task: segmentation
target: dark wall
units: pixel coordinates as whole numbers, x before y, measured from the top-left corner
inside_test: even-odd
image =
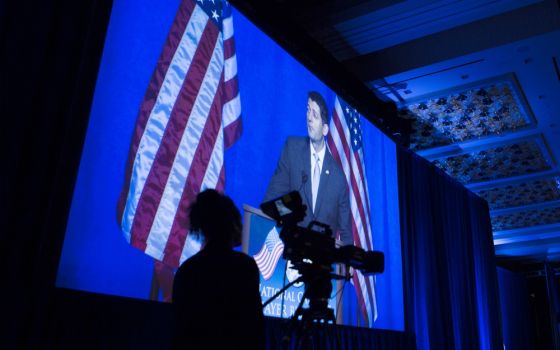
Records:
[[[170,304],[82,292],[64,289],[56,289],[53,301],[54,308],[45,333],[40,340],[40,349],[125,349],[146,350],[155,349],[162,350],[171,348],[172,326],[172,309]],[[394,331],[370,329],[344,326],[328,327],[317,327],[308,333],[312,338],[313,344],[319,349],[372,349],[411,350],[415,349],[415,339],[413,334]],[[299,339],[297,331],[303,330],[296,325],[292,334],[285,320],[265,317],[266,349],[282,349],[282,339],[287,334],[291,334],[291,349],[295,348]],[[253,335],[249,328],[246,333],[238,336],[244,337]],[[219,325],[220,317],[216,314],[216,324]]]
[[[544,276],[530,278],[527,282],[529,300],[529,318],[531,321],[531,328],[529,329],[533,335],[533,339],[532,349],[539,350],[553,349],[553,338],[550,311],[550,306],[548,297],[547,282]]]
[[[112,4],[112,0],[91,0],[83,1],[61,0],[33,2],[5,2],[0,13],[1,82],[0,107],[3,124],[0,131],[3,152],[0,191],[2,214],[0,222],[0,245],[3,249],[1,265],[3,281],[2,299],[6,327],[1,327],[3,333],[1,338],[8,347],[32,346],[34,332],[45,317],[45,310],[51,299],[57,265],[63,238],[67,215],[83,142],[106,29]]]

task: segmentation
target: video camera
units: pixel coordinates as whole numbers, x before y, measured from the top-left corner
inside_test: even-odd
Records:
[[[306,261],[310,261],[314,264],[330,266],[335,263],[340,263],[348,265],[358,270],[365,275],[380,273],[384,272],[384,253],[376,251],[366,251],[361,248],[351,245],[344,246],[337,248],[332,230],[328,225],[315,221],[311,222],[307,228],[296,226],[305,218],[306,206],[302,204],[302,199],[298,191],[293,191],[285,195],[260,205],[263,212],[274,219],[281,229],[280,236],[285,246],[283,256],[287,260],[291,260],[297,270],[303,274],[301,270],[305,268]]]
[[[384,256],[382,252],[368,251],[352,245],[337,247],[333,233],[329,226],[313,220],[306,228],[296,225],[305,218],[306,206],[302,204],[302,200],[299,192],[295,191],[260,205],[262,211],[276,221],[277,226],[281,227],[280,237],[284,244],[283,258],[290,261],[294,267],[302,276],[290,283],[264,304],[268,304],[291,285],[301,281],[306,285],[304,295],[293,317],[295,321],[301,316],[304,323],[316,321],[331,321],[336,324],[333,310],[328,307],[328,303],[332,290],[331,279],[349,279],[350,275],[348,271],[344,277],[332,273],[332,265],[336,263],[346,264],[358,270],[365,275],[384,272]],[[309,300],[309,309],[302,308],[304,299]]]

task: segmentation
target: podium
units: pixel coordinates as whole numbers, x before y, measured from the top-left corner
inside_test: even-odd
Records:
[[[259,289],[261,297],[263,303],[273,296],[285,285],[299,277],[297,271],[289,268],[290,263],[281,258],[284,246],[279,237],[280,229],[276,227],[274,220],[266,215],[260,209],[244,204],[244,222],[242,236],[242,248],[243,252],[254,258],[260,270],[260,284]],[[265,316],[289,318],[294,314],[304,294],[304,283],[298,283],[287,290],[283,293],[284,301],[281,295],[263,309]],[[342,286],[341,282],[333,281],[333,292],[328,306],[334,310],[339,325],[342,319],[342,313],[337,311],[337,303],[340,307],[340,293],[337,294],[337,298],[331,298]],[[308,307],[306,302],[303,307]]]

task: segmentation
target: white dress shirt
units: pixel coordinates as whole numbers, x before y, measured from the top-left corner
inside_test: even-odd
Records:
[[[316,152],[314,146],[310,140],[310,147],[311,177],[312,199],[312,207],[313,213],[315,210],[315,206],[320,180],[320,175],[322,171],[322,167],[324,159],[326,149],[326,145],[325,143],[320,151]],[[314,171],[319,171],[316,175]],[[316,162],[318,166],[317,170],[316,169]]]

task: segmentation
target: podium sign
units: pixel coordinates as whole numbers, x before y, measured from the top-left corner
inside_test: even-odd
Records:
[[[244,204],[244,221],[242,247],[243,251],[255,259],[260,271],[260,284],[259,288],[262,301],[264,303],[277,293],[282,287],[299,277],[297,271],[290,268],[291,264],[288,261],[288,269],[286,260],[282,258],[282,254],[284,246],[279,237],[280,229],[275,226],[275,221],[268,217],[260,210]],[[284,300],[282,309],[282,295],[277,298],[265,307],[263,311],[265,316],[289,318],[294,314],[304,294],[304,283],[297,283],[286,290],[283,294]],[[333,297],[329,301],[329,307],[336,311],[336,304]],[[333,280],[333,296],[336,289],[336,284]],[[286,270],[286,277],[284,282],[284,274]],[[303,305],[307,307],[307,302]]]

